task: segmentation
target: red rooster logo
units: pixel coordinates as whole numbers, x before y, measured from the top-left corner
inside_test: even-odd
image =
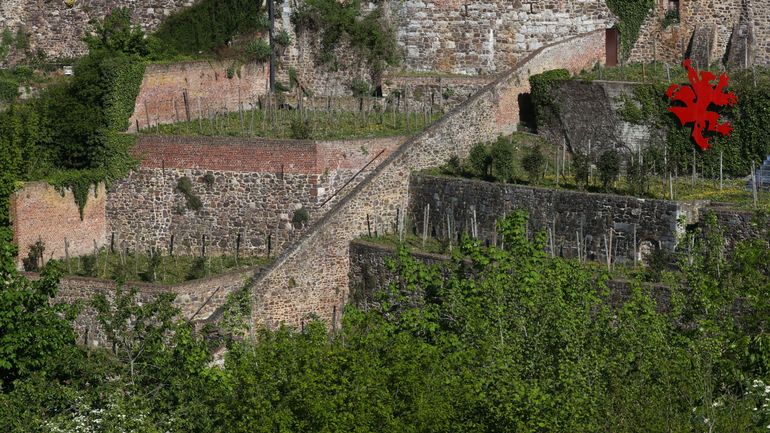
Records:
[[[733,129],[729,122],[719,123],[719,114],[709,110],[709,106],[713,104],[719,107],[736,105],[737,101],[736,95],[732,92],[723,93],[728,84],[729,80],[726,74],[722,73],[716,86],[712,87],[711,82],[717,77],[709,71],[696,71],[691,65],[691,59],[686,59],[682,65],[687,69],[691,86],[672,84],[666,92],[666,96],[673,101],[681,102],[685,106],[674,106],[669,108],[670,112],[677,116],[682,126],[694,122],[692,136],[698,146],[705,151],[710,147],[709,138],[704,137],[704,131],[715,132],[723,136],[729,135]]]

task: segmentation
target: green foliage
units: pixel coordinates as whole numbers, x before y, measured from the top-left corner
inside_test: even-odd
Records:
[[[292,217],[292,224],[299,228],[303,228],[309,220],[309,213],[307,209],[303,206],[295,211]]]
[[[469,170],[473,176],[484,178],[489,177],[492,159],[488,146],[483,143],[477,143],[470,150],[468,158],[468,166]]]
[[[204,257],[196,257],[193,261],[187,276],[187,280],[193,280],[202,278],[207,275],[206,258]]]
[[[276,34],[273,39],[275,43],[279,46],[284,47],[286,47],[290,45],[291,41],[289,33],[285,30],[282,30]]]
[[[231,40],[234,36],[251,32],[265,30],[266,21],[264,17],[265,13],[262,4],[247,0],[202,0],[189,7],[171,15],[165,19],[153,36],[157,40],[156,44],[162,52],[161,56],[168,57],[176,55],[196,55],[201,52],[209,52]]]
[[[588,185],[590,173],[591,161],[589,156],[580,153],[576,153],[573,155],[572,166],[575,180],[579,187],[584,188]]]
[[[607,0],[607,5],[614,14],[620,18],[617,26],[621,36],[621,53],[624,58],[628,57],[632,48],[636,42],[638,38],[640,30],[645,20],[655,6],[654,0]]]
[[[116,8],[101,21],[97,20],[91,21],[92,28],[92,32],[86,35],[84,41],[89,48],[89,52],[106,51],[106,52],[140,56],[147,56],[150,52],[148,44],[143,31],[137,26],[131,26],[131,13],[129,9],[125,8]]]
[[[245,51],[248,59],[252,61],[261,62],[265,62],[269,60],[271,52],[269,44],[263,40],[258,38],[251,41],[247,46]]]
[[[493,178],[500,182],[509,182],[515,180],[515,165],[513,144],[511,140],[505,137],[501,136],[493,143],[490,149],[491,165],[491,173]]]
[[[599,177],[605,190],[609,190],[610,186],[617,178],[620,172],[620,155],[616,150],[612,149],[606,151],[600,155],[597,165],[597,168],[599,172]]]
[[[18,92],[19,82],[13,79],[0,77],[0,102],[13,102],[18,96]]]
[[[341,2],[334,0],[307,0],[296,7],[292,13],[291,19],[298,33],[305,31],[320,32],[320,36],[324,62],[332,64],[335,60],[332,54],[343,40],[349,42],[350,46],[357,51],[360,56],[367,60],[373,71],[378,74],[383,71],[386,66],[399,64],[400,56],[394,30],[388,24],[383,15],[382,7],[379,5],[369,13],[363,14],[362,0],[353,0],[345,2]]]
[[[350,83],[350,88],[354,96],[359,98],[371,95],[371,88],[370,84],[366,80],[360,79],[355,79]]]
[[[290,125],[291,134],[291,138],[296,139],[309,139],[313,137],[313,128],[311,123],[309,119],[305,118],[297,117],[299,118],[292,119]]]
[[[202,202],[199,196],[196,195],[193,190],[192,182],[189,177],[185,176],[179,178],[176,188],[176,191],[182,193],[186,200],[186,206],[188,210],[199,211],[202,207]]]
[[[530,151],[522,160],[522,166],[527,173],[531,182],[536,182],[543,177],[546,159],[539,147],[533,147]]]
[[[64,316],[68,310],[58,306],[52,306],[49,302],[56,292],[59,272],[54,266],[46,267],[39,280],[29,281],[17,272],[14,257],[16,250],[11,243],[11,233],[7,230],[0,227],[0,390],[4,391],[10,388],[15,380],[40,372],[52,371],[54,361],[68,350],[68,346],[74,343],[74,335]]]
[[[664,29],[674,24],[678,24],[680,21],[679,12],[675,10],[668,10],[665,14],[663,19],[661,25]]]
[[[555,121],[558,115],[558,106],[554,103],[554,99],[551,93],[552,88],[561,81],[568,80],[571,76],[570,72],[565,69],[548,70],[540,74],[533,75],[529,77],[531,97],[537,124],[541,128],[546,126]]]

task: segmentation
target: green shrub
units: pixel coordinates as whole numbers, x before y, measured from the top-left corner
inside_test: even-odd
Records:
[[[470,174],[477,177],[484,178],[489,176],[492,160],[489,149],[484,143],[476,143],[471,149],[468,158],[468,162]]]
[[[187,276],[187,280],[193,280],[202,278],[206,276],[206,257],[198,257],[193,260]]]
[[[287,47],[291,43],[291,39],[289,33],[285,30],[281,30],[278,34],[274,35],[273,41],[279,46],[283,47]]]
[[[291,119],[290,127],[291,133],[291,137],[295,139],[308,139],[312,138],[312,125],[309,119],[304,119],[300,117]]]
[[[613,182],[617,179],[620,171],[620,155],[615,149],[610,149],[601,154],[597,166],[600,179],[605,190],[608,190]]]
[[[589,181],[591,161],[589,156],[579,153],[575,153],[573,156],[573,167],[574,177],[577,184],[583,189],[587,185]]]
[[[16,79],[6,78],[0,77],[0,101],[5,102],[13,102],[18,96],[19,83]]]
[[[248,44],[245,51],[248,59],[252,61],[261,62],[265,62],[269,60],[271,54],[270,47],[268,43],[261,39],[255,39]]]
[[[530,181],[534,183],[540,180],[544,173],[546,159],[539,147],[533,147],[522,160],[522,166],[527,173]]]
[[[514,153],[512,142],[506,138],[500,137],[496,142],[492,144],[490,151],[491,163],[491,174],[497,181],[504,182],[508,182],[513,180],[515,176]]]
[[[169,16],[162,23],[154,35],[159,41],[164,50],[170,54],[197,55],[201,52],[209,52],[215,48],[223,45],[237,35],[265,29],[265,12],[261,2],[256,2],[249,0],[201,0],[193,5]]]

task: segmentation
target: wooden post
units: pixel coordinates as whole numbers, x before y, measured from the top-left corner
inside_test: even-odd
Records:
[[[422,248],[425,249],[425,245],[427,237],[428,232],[428,228],[430,217],[430,204],[427,204],[426,207],[424,215],[423,235],[422,238]]]
[[[719,188],[720,192],[724,186],[724,178],[722,175],[722,159],[724,155],[725,151],[721,150],[719,152]]]
[[[71,273],[71,266],[69,252],[69,242],[67,238],[65,236],[64,240],[65,258],[65,259],[67,263],[68,273],[72,274]]]
[[[372,236],[371,227],[369,214],[366,215],[366,220],[368,236],[370,239]]]
[[[170,239],[169,252],[169,256],[172,256],[173,258],[174,243],[175,235],[173,234],[172,233]]]
[[[755,169],[755,163],[756,162],[752,161],[752,170],[751,168],[752,176],[752,184],[753,200],[754,206],[756,209],[758,202],[758,198],[757,179],[757,175]]]

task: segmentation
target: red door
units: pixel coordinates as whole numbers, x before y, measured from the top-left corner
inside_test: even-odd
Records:
[[[606,66],[609,67],[615,66],[618,64],[619,54],[619,32],[617,28],[606,29]]]

